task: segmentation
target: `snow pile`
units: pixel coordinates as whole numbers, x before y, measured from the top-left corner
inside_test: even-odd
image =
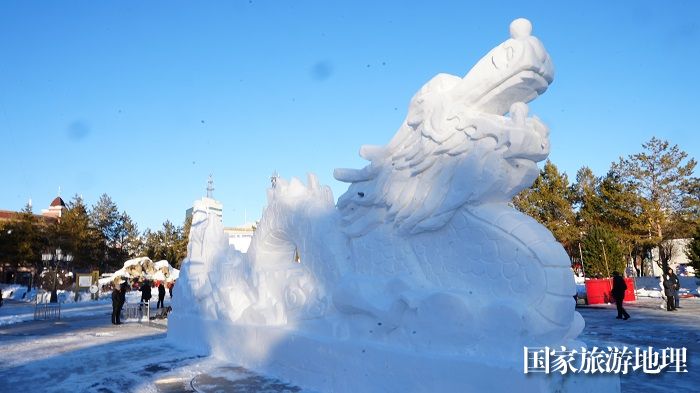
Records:
[[[523,374],[523,346],[582,347],[576,340],[585,323],[574,307],[575,283],[567,254],[546,228],[509,206],[511,198],[534,181],[539,173],[536,162],[545,159],[549,151],[548,130],[536,117],[529,117],[526,103],[546,91],[554,72],[549,56],[525,19],[511,23],[511,39],[493,49],[464,78],[441,74],[429,81],[412,100],[407,118],[388,146],[363,146],[359,154],[372,163],[360,170],[339,169],[334,177],[351,185],[335,206],[331,191],[310,174],[306,185],[297,179],[273,178],[266,207],[247,254],[242,254],[229,245],[220,220],[198,201],[194,205],[188,252],[174,296],[168,335],[172,343],[196,349],[315,390],[341,392],[375,391],[548,392],[618,392],[618,376],[571,375],[564,378]]]
[[[639,277],[635,278],[636,285],[638,286],[636,293],[638,297],[644,297],[661,298],[663,295],[663,282],[661,278],[648,276],[649,277]],[[678,292],[680,297],[694,297],[700,295],[699,290],[700,281],[696,278],[687,276],[679,276],[680,283],[681,287]]]
[[[639,288],[635,290],[636,297],[640,297],[661,298],[662,296],[662,292],[658,289]]]
[[[2,286],[3,298],[17,301],[47,303],[50,299],[51,291],[37,290],[36,286],[29,291],[27,286],[15,284],[3,284]],[[62,303],[71,303],[75,302],[75,292],[68,290],[57,290],[58,301]],[[81,292],[78,301],[85,301],[90,300],[90,293]]]
[[[180,271],[172,266],[167,260],[161,260],[154,263],[149,257],[139,257],[125,261],[123,267],[113,273],[109,277],[104,277],[98,280],[99,287],[110,284],[119,279],[124,278],[140,280],[162,281],[171,282],[176,281],[179,277]]]
[[[20,300],[25,300],[27,297],[28,287],[23,285],[15,284],[0,284],[0,288],[2,291],[2,295],[3,299]]]

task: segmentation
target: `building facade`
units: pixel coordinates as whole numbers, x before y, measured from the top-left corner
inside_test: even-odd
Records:
[[[694,270],[690,265],[690,261],[687,257],[686,252],[688,245],[693,239],[689,238],[687,239],[675,239],[664,241],[662,246],[670,256],[669,265],[678,275],[694,275]],[[652,248],[652,263],[650,263],[652,269],[649,275],[655,276],[659,276],[662,274],[662,270],[660,266],[659,253],[659,248]]]
[[[234,227],[225,227],[224,232],[228,235],[229,239],[229,245],[234,246],[236,250],[237,250],[246,254],[251,243],[256,228],[256,224],[252,223],[247,223],[242,225]]]
[[[12,222],[21,221],[23,212],[19,211],[0,210],[0,247],[0,282],[5,283],[13,283],[31,286],[33,280],[34,268],[21,266],[15,261],[11,260],[13,252],[9,251],[18,241],[13,237],[18,235],[12,228]],[[33,214],[35,222],[42,225],[48,225],[60,221],[67,207],[61,196],[56,196],[47,209],[42,209],[40,214]],[[31,200],[28,205],[31,207]]]

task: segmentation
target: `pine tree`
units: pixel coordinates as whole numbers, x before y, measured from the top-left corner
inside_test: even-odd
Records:
[[[16,237],[17,256],[21,266],[29,268],[38,268],[41,263],[41,253],[44,245],[43,238],[43,230],[42,226],[37,220],[33,213],[31,205],[28,203],[19,214],[19,218],[15,225]]]
[[[584,166],[577,171],[576,178],[576,182],[571,187],[571,191],[574,207],[577,213],[577,223],[583,231],[588,226],[594,225],[597,221],[599,216],[596,211],[598,204],[598,196],[597,194],[600,180],[595,176],[590,168]]]
[[[680,227],[678,218],[692,215],[693,206],[689,202],[693,198],[687,198],[695,180],[692,175],[697,162],[693,159],[688,159],[687,153],[679,149],[677,145],[670,146],[669,142],[654,138],[643,144],[643,152],[629,156],[625,159],[621,158],[618,163],[613,166],[613,170],[619,173],[625,182],[631,186],[642,199],[642,214],[647,223],[650,240],[659,248],[660,256],[663,252],[661,246],[663,241],[683,235],[677,231]],[[662,257],[661,266],[665,272],[668,266]]]
[[[27,204],[14,220],[5,222],[0,227],[0,263],[8,267],[13,271],[17,271],[20,267],[29,268],[37,268],[40,264],[40,258],[42,245],[41,238],[41,228],[32,211],[31,205]]]
[[[594,226],[590,228],[583,238],[582,243],[582,248],[585,274],[589,277],[610,277],[613,271],[623,273],[625,266],[624,256],[619,245],[619,241],[613,232],[603,227]]]
[[[112,246],[115,238],[115,233],[117,222],[120,217],[117,206],[107,194],[102,194],[99,199],[92,208],[90,212],[90,221],[93,227],[101,231],[107,241],[109,246]]]
[[[175,265],[177,261],[177,254],[176,247],[180,238],[180,228],[177,227],[168,220],[163,223],[163,229],[159,233],[159,237],[161,241],[162,248],[160,250],[160,259],[165,259]]]
[[[11,221],[0,221],[0,268],[2,268],[6,265],[10,265],[12,261],[17,260],[13,257],[14,253],[13,240],[12,235],[14,228]]]
[[[122,212],[117,222],[116,231],[115,230],[117,246],[121,252],[121,256],[120,263],[124,260],[134,258],[140,256],[143,250],[143,242],[140,236],[137,225],[132,220],[130,216],[126,212]]]
[[[693,268],[695,272],[695,277],[700,277],[700,225],[697,225],[694,233],[692,239],[687,246],[686,251],[686,255],[690,262],[690,264]]]
[[[99,199],[93,206],[89,213],[91,226],[96,229],[102,239],[99,249],[99,253],[101,257],[100,265],[101,269],[109,270],[117,265],[122,256],[117,243],[118,220],[120,218],[117,206],[107,194],[102,194]]]
[[[182,228],[179,228],[179,237],[176,245],[175,254],[176,259],[173,263],[174,266],[179,269],[183,260],[187,257],[187,249],[189,241],[189,235],[191,227],[192,215],[186,218]]]
[[[82,270],[88,270],[93,269],[101,265],[104,259],[103,248],[104,240],[100,232],[92,224],[86,207],[81,197],[76,194],[69,203],[67,210],[62,214],[61,221],[55,228],[56,238],[57,245],[61,247],[65,253],[70,253],[74,256],[73,267]]]
[[[548,228],[559,242],[564,246],[571,256],[579,235],[576,225],[576,218],[572,207],[573,195],[569,186],[568,179],[565,173],[560,173],[555,165],[548,160],[531,188],[524,190],[514,198],[513,202],[516,208],[522,212],[529,215]]]
[[[179,268],[182,261],[186,256],[188,240],[188,229],[191,224],[191,219],[186,219],[183,227],[177,227],[168,220],[164,222],[162,228],[155,233],[149,229],[143,233],[145,254],[150,258],[155,261],[164,259],[169,261],[172,266]]]

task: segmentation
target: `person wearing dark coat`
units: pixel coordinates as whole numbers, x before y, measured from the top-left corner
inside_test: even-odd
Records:
[[[669,267],[668,270],[669,275],[672,285],[673,292],[674,298],[674,307],[675,309],[680,308],[679,301],[679,297],[680,281],[678,277],[675,273],[672,268]]]
[[[151,287],[150,283],[147,279],[143,284],[141,288],[142,293],[141,302],[144,303],[149,302],[152,296],[151,291]]]
[[[158,287],[158,299],[157,308],[163,308],[164,306],[164,301],[166,290],[165,292],[165,287],[163,282],[160,282],[159,286]]]
[[[613,272],[613,283],[612,287],[611,294],[615,301],[617,309],[617,319],[622,319],[626,320],[630,318],[629,314],[626,311],[623,306],[623,302],[627,286],[619,272]]]
[[[121,308],[122,307],[121,300],[121,291],[122,293],[121,287],[115,286],[112,293],[112,307],[113,307],[111,320],[112,324],[117,325],[121,324],[120,318]]]
[[[126,281],[127,280],[122,280],[122,282],[120,286],[120,299],[119,310],[121,314],[121,312],[123,307],[126,302],[126,294],[128,289],[128,285]]]
[[[667,299],[667,311],[676,311],[675,304],[675,296],[674,283],[669,273],[664,275],[663,285],[664,293]]]

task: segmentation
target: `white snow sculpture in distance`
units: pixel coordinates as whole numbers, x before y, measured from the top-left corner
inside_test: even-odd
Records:
[[[334,207],[333,193],[310,174],[307,185],[296,179],[289,181],[274,176],[266,207],[247,255],[229,248],[221,223],[195,204],[188,254],[175,293],[169,335],[178,343],[197,347],[246,367],[280,377],[307,388],[331,392],[472,392],[619,391],[619,378],[584,375],[533,375],[524,373],[523,346],[582,348],[575,340],[585,324],[574,308],[575,285],[567,254],[547,229],[509,204],[514,194],[531,185],[538,175],[537,163],[549,154],[548,128],[536,117],[528,115],[527,103],[546,91],[553,79],[554,66],[541,42],[531,34],[531,23],[519,18],[510,25],[511,38],[494,48],[463,78],[440,73],[422,87],[412,99],[407,117],[387,146],[363,146],[359,154],[371,163],[360,170],[338,169],[333,175],[351,186]]]

